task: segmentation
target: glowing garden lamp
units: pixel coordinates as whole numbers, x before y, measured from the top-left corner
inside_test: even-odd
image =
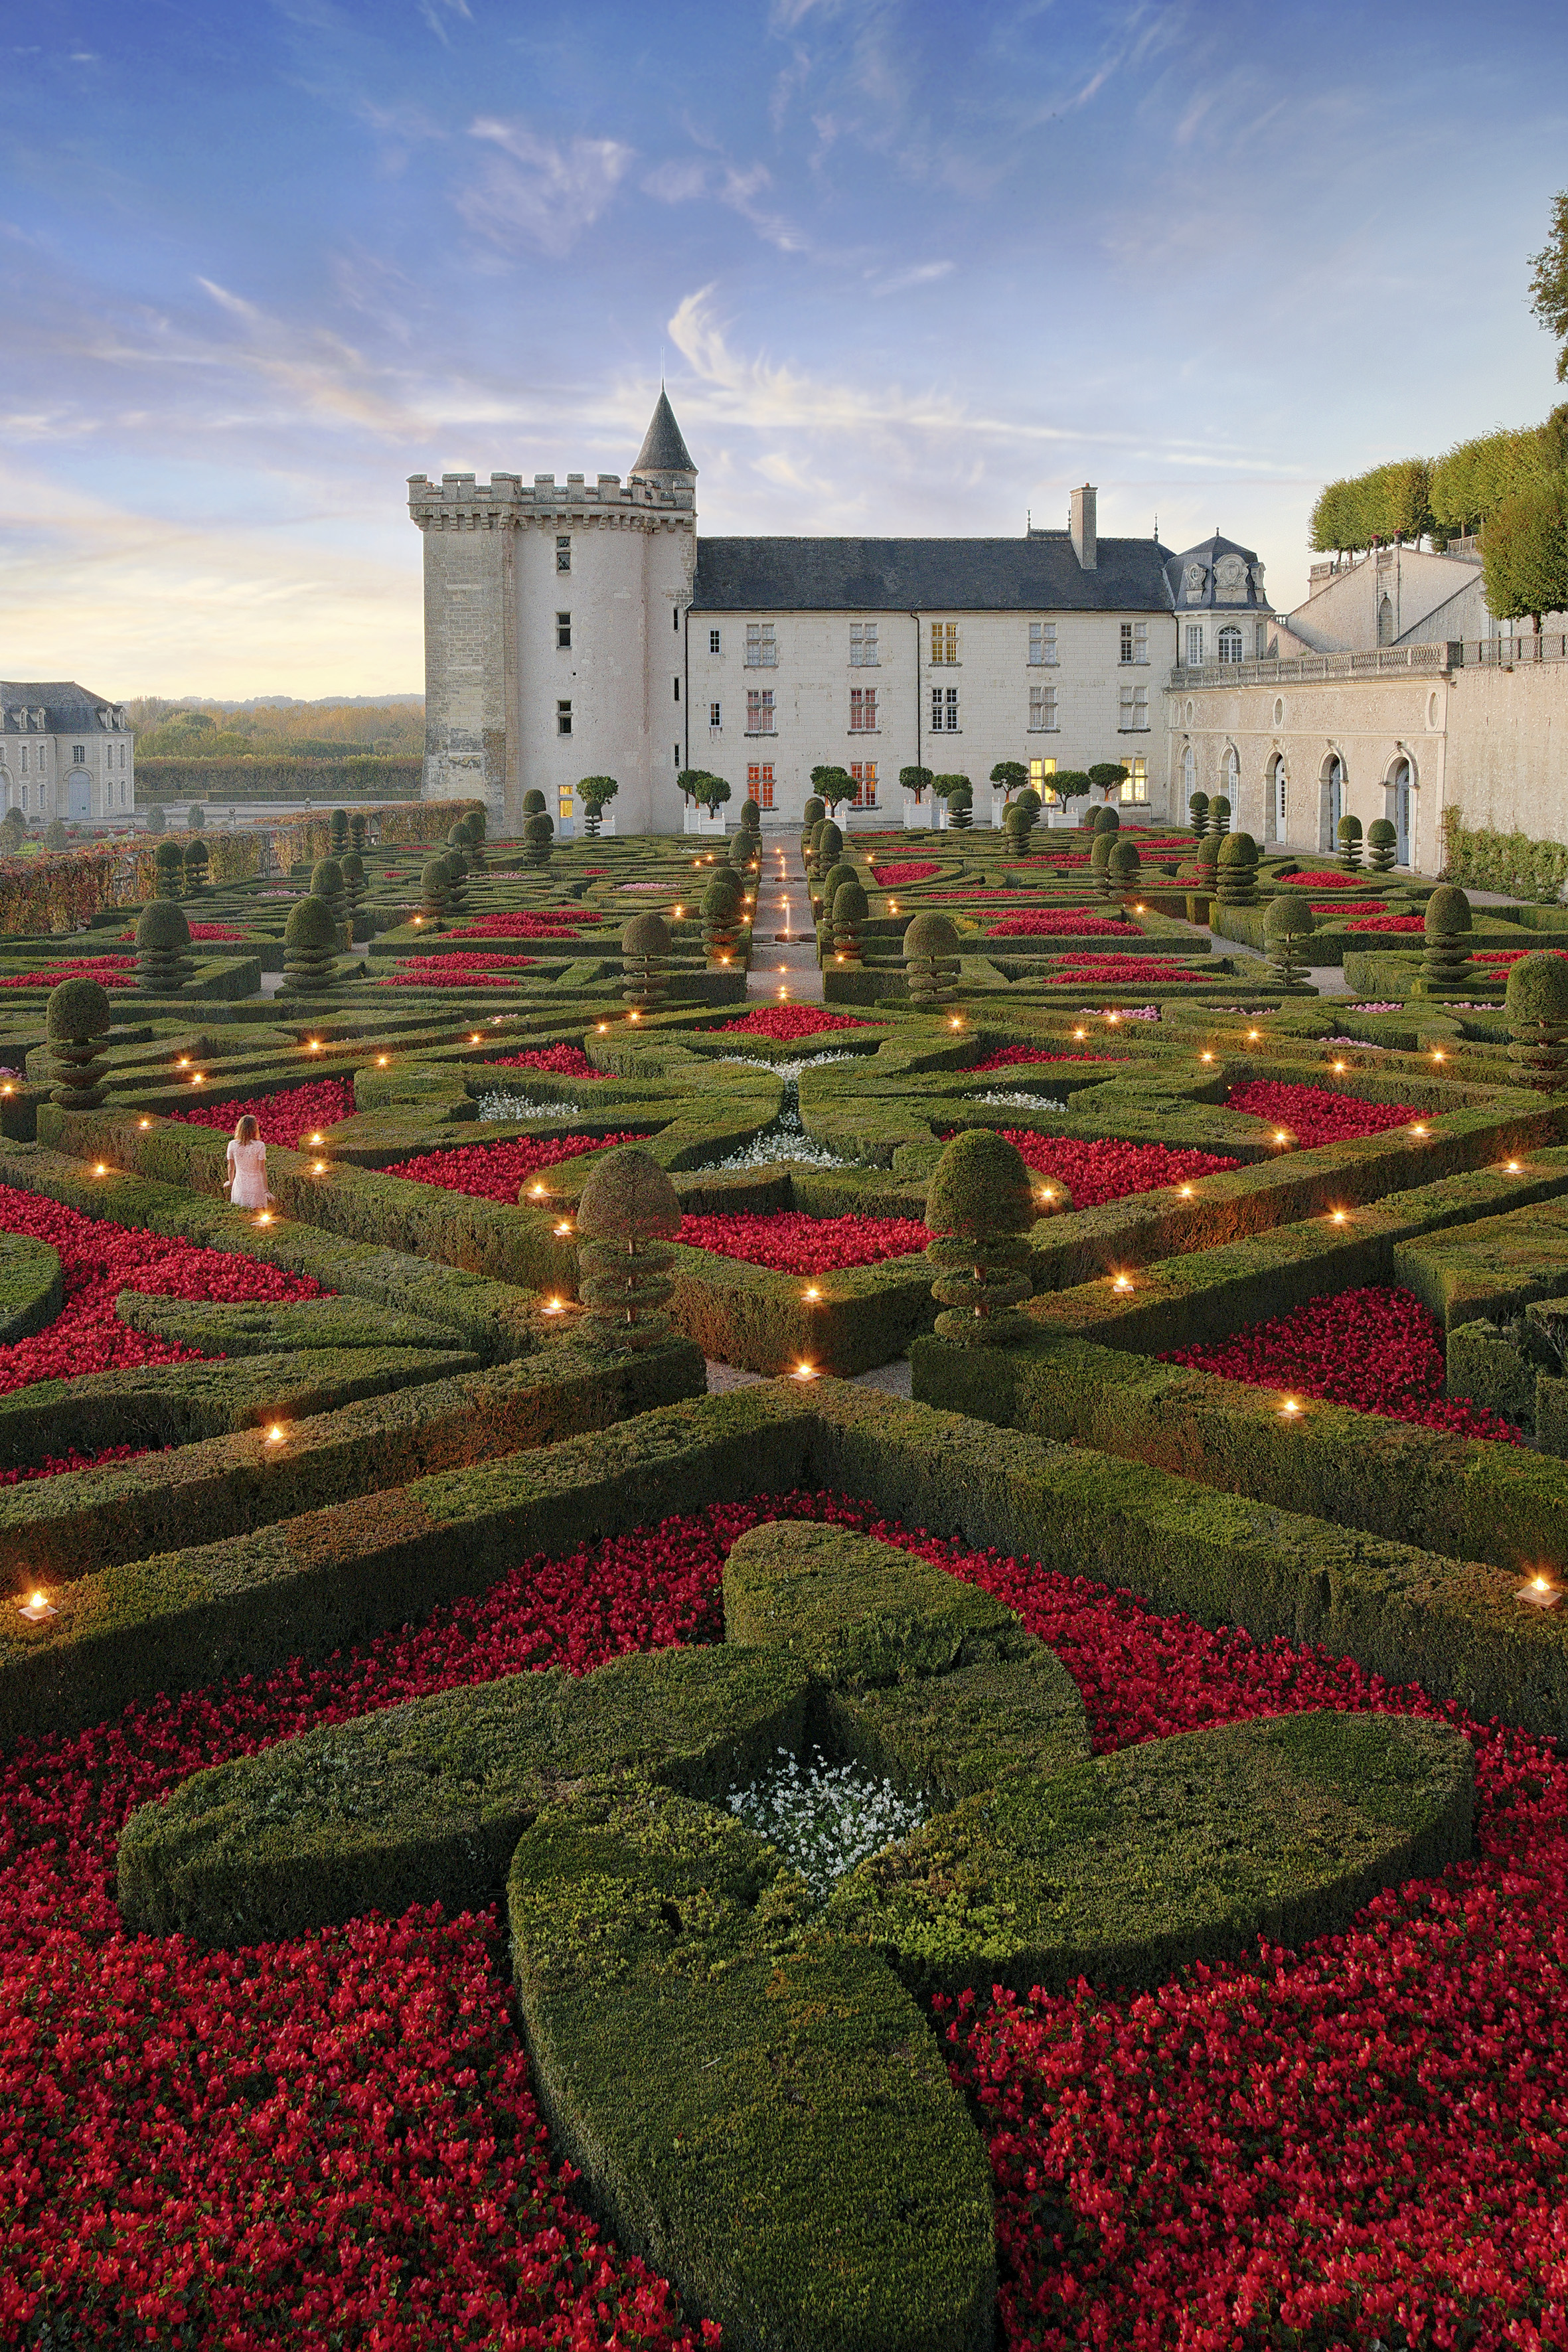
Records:
[[[1342,1224],[1347,1221],[1347,1213],[1342,1209],[1336,1209],[1331,1213],[1331,1221],[1338,1224]]]
[[[633,1008],[628,1014],[628,1018],[631,1023],[635,1024],[640,1021],[641,1015],[640,1009]]]
[[[1285,1130],[1276,1130],[1274,1137],[1274,1140],[1278,1146],[1287,1146],[1290,1139],[1289,1132]]]
[[[950,1026],[956,1031],[963,1026],[962,1016],[954,1015],[950,1017]]]
[[[189,1056],[182,1055],[177,1059],[176,1067],[183,1069],[189,1067]]]
[[[563,1312],[563,1302],[557,1297],[552,1297],[545,1304],[542,1311],[546,1315],[556,1316]]]
[[[1112,1277],[1112,1289],[1119,1293],[1129,1293],[1133,1287],[1131,1276],[1124,1273],[1120,1273]]]
[[[320,1132],[313,1132],[309,1139],[310,1144],[314,1147],[320,1147],[323,1141],[323,1135]]]
[[[810,1363],[803,1360],[795,1367],[793,1377],[804,1381],[816,1377],[816,1368]]]
[[[820,1289],[814,1285],[808,1286],[802,1294],[805,1303],[815,1304],[819,1300],[821,1296]]]
[[[377,1066],[385,1068],[389,1064],[389,1057],[385,1054],[377,1056]]]
[[[1424,1123],[1417,1122],[1413,1124],[1410,1130],[1413,1135],[1424,1138],[1427,1132],[1427,1129]]]
[[[1333,1073],[1338,1074],[1344,1074],[1347,1066],[1342,1061],[1336,1061],[1332,1066]]]
[[[267,1433],[266,1443],[271,1445],[277,1445],[283,1442],[285,1433],[281,1424],[274,1423],[269,1428]]]
[[[321,1040],[312,1039],[308,1042],[308,1050],[314,1054],[322,1050]]]
[[[143,1118],[139,1120],[139,1127],[143,1129],[149,1129],[152,1123],[150,1118]],[[10,1092],[10,1088],[6,1087],[4,1091]]]
[[[1212,1051],[1203,1051],[1200,1055],[1200,1060],[1205,1064],[1212,1064],[1215,1057]]]
[[[1072,1033],[1075,1040],[1082,1041],[1086,1039],[1087,1032],[1082,1028],[1078,1028]]]
[[[601,1021],[597,1025],[597,1033],[602,1034],[607,1033],[609,1023]]]
[[[317,1160],[312,1165],[312,1172],[318,1176],[328,1172],[329,1163],[321,1160]]]
[[[198,1071],[193,1074],[191,1082],[195,1087],[204,1083],[205,1074]]]
[[[1446,1058],[1444,1054],[1441,1050],[1434,1049],[1432,1058],[1435,1063],[1441,1063]]]
[[[1300,1406],[1295,1398],[1288,1396],[1283,1400],[1280,1408],[1281,1414],[1286,1417],[1297,1417],[1300,1412]]]
[[[1518,1174],[1521,1172],[1521,1164],[1516,1160],[1510,1160],[1506,1165],[1505,1172],[1512,1174]]]
[[[106,1164],[100,1162],[96,1164],[94,1171],[95,1176],[100,1178],[104,1177],[110,1172]]]
[[[1179,1187],[1179,1198],[1189,1199],[1193,1197],[1194,1188],[1191,1183],[1184,1183]]]
[[[546,1186],[542,1182],[536,1182],[531,1189],[531,1197],[537,1198],[542,1198],[546,1196]]]
[[[269,1225],[273,1220],[271,1213],[264,1210],[258,1216],[256,1220],[257,1225],[264,1227]]]
[[[1543,1610],[1556,1608],[1561,1599],[1561,1591],[1544,1573],[1538,1572],[1527,1580],[1518,1591],[1517,1598],[1523,1604]]]
[[[558,1223],[552,1230],[555,1237],[559,1238],[570,1236],[573,1229],[570,1220]]]
[[[1247,1035],[1249,1042],[1258,1042],[1261,1034],[1255,1029],[1248,1031]]]
[[[470,1044],[477,1045],[482,1042],[482,1033],[470,1033]]]
[[[17,1604],[19,1613],[31,1624],[39,1624],[58,1613],[57,1606],[48,1601],[47,1594],[41,1590],[35,1590],[26,1600]]]

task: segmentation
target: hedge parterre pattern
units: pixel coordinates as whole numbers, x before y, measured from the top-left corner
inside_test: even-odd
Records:
[[[1520,1080],[1502,1009],[1423,994],[1425,882],[1260,855],[1257,904],[1206,927],[1214,872],[1193,838],[1122,824],[1142,858],[1129,905],[1090,860],[1088,831],[844,837],[867,899],[855,961],[821,933],[822,1002],[742,931],[721,969],[700,921],[718,842],[483,843],[432,897],[439,829],[382,843],[331,913],[340,947],[287,980],[284,923],[336,845],[322,820],[293,871],[209,885],[188,902],[195,973],[165,998],[130,952],[125,905],[0,946],[0,1396],[27,1439],[1,1474],[0,1684],[20,1731],[1,1759],[0,1929],[11,2028],[0,2033],[0,2336],[33,2347],[494,2346],[718,2352],[711,2310],[578,2179],[547,2053],[524,2049],[495,1903],[377,1911],[235,1954],[126,1927],[112,1897],[119,1836],[132,1810],[210,1766],[493,1678],[724,1642],[724,1557],[759,1522],[803,1518],[872,1534],[1015,1609],[1080,1693],[1094,1754],[1136,1781],[1148,1744],[1310,1714],[1457,1727],[1475,1747],[1476,1838],[1365,1894],[1336,1931],[1170,1953],[1147,1977],[1009,1977],[1004,1951],[954,1990],[939,1965],[945,1904],[984,1901],[985,1840],[932,1763],[903,1842],[834,1891],[833,1917],[899,1948],[985,2143],[995,2221],[995,2346],[1552,2345],[1568,2334],[1553,2210],[1568,2116],[1568,1996],[1559,1951],[1568,1785],[1543,1724],[1566,1730],[1568,1374],[1530,1359],[1534,1416],[1464,1369],[1520,1350],[1568,1288],[1555,1238],[1568,1189],[1568,1093]],[[977,1125],[1006,1137],[1034,1177],[1017,1375],[1036,1420],[1006,1398],[1009,1349],[980,1350],[950,1412],[905,1404],[781,1478],[790,1416],[852,1374],[950,1346],[932,1338],[926,1192],[950,1138]],[[1026,1717],[1020,1664],[962,1653],[929,1682],[847,1682],[797,1746],[901,1787],[897,1756],[951,1757]],[[576,1202],[588,1171],[634,1144],[665,1172],[668,1336],[636,1358],[578,1306]],[[77,976],[111,991],[100,1108],[54,1101],[47,991]],[[1249,955],[1277,895],[1300,894],[1356,992],[1327,1002]],[[1481,976],[1559,944],[1551,908],[1485,908],[1472,949]],[[226,1135],[257,1116],[278,1207],[262,1222],[221,1197]],[[952,925],[954,967],[930,1011],[905,996],[903,931],[926,908]],[[669,926],[668,960],[628,1007],[621,929],[649,912]],[[701,1356],[784,1379],[700,1405]],[[224,1608],[265,1631],[248,1672],[225,1649]],[[909,2313],[867,2352],[932,2352]],[[58,1588],[28,1559],[107,1563]],[[18,1616],[39,1573],[59,1622]],[[1321,1651],[1277,1638],[1280,1625],[1332,1629]]]

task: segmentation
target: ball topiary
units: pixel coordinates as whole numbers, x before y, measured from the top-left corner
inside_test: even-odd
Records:
[[[668,986],[668,967],[672,938],[668,923],[661,917],[649,911],[633,917],[623,929],[621,942],[623,960],[623,997],[639,1010],[651,1010],[665,994]]]
[[[967,779],[961,778],[949,787],[945,798],[950,827],[965,831],[973,826],[973,789]]]
[[[1510,1035],[1509,1055],[1530,1084],[1550,1092],[1568,1090],[1568,957],[1549,950],[1526,954],[1509,970],[1505,1003]]]
[[[338,976],[336,960],[342,942],[342,929],[331,908],[324,899],[309,894],[295,902],[289,912],[284,932],[284,977],[281,989],[289,993],[315,993],[335,984]]]
[[[150,903],[142,913],[136,928],[135,940],[140,989],[159,995],[177,995],[195,973],[189,952],[191,935],[189,923],[179,905],[160,898]]]
[[[548,865],[552,852],[553,826],[548,814],[541,811],[530,814],[524,821],[521,834],[525,861],[531,867],[542,868]]]
[[[656,1345],[669,1334],[668,1318],[662,1311],[673,1287],[667,1270],[674,1255],[668,1244],[679,1231],[682,1209],[670,1177],[645,1148],[628,1144],[597,1156],[583,1187],[576,1210],[581,1295],[595,1338],[636,1351]]]
[[[1473,994],[1479,976],[1470,956],[1469,937],[1472,927],[1470,902],[1463,889],[1452,885],[1441,885],[1431,893],[1425,908],[1423,954],[1420,971],[1420,992],[1426,995]]]
[[[1300,942],[1312,935],[1317,922],[1302,895],[1289,889],[1281,891],[1270,903],[1264,917],[1265,950],[1271,968],[1284,988],[1302,986],[1309,965],[1300,952]]]
[[[902,940],[909,999],[917,1008],[935,1010],[952,999],[960,973],[958,932],[952,919],[939,913],[930,912],[917,915],[908,926]]]
[[[1348,812],[1341,817],[1336,830],[1341,867],[1347,872],[1359,871],[1363,852],[1363,828],[1360,819]]]
[[[820,796],[814,794],[807,797],[804,807],[802,820],[803,831],[808,834],[816,824],[824,820],[826,814],[826,803]]]
[[[1226,834],[1221,841],[1215,866],[1215,895],[1221,906],[1255,906],[1258,899],[1257,879],[1259,861],[1258,846],[1252,836],[1244,831]]]
[[[433,857],[425,864],[421,873],[421,914],[428,920],[438,920],[447,914],[450,904],[450,877],[445,858]]]
[[[742,802],[739,816],[739,829],[755,835],[761,835],[761,811],[757,802],[749,796]]]
[[[933,1173],[928,1192],[924,1221],[933,1237],[925,1254],[940,1272],[931,1292],[942,1309],[934,1325],[939,1337],[971,1345],[998,1344],[1027,1335],[1033,1327],[1017,1310],[1019,1302],[1030,1295],[1028,1235],[1037,1212],[1029,1169],[1015,1145],[989,1128],[967,1130],[949,1144]]]
[[[112,1021],[110,997],[100,983],[86,976],[67,980],[50,991],[46,1008],[46,1036],[50,1054],[53,1103],[68,1111],[88,1111],[100,1108],[105,1100],[104,1081],[109,1068],[97,1042],[108,1034]]]
[[[1096,836],[1106,835],[1114,835],[1120,829],[1121,821],[1118,808],[1105,804],[1092,810],[1090,814]]]

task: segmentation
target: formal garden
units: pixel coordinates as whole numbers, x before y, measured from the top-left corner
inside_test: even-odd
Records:
[[[1394,872],[1391,827],[1313,861],[1259,847],[1207,803],[1166,834],[1100,808],[1060,826],[1025,792],[984,830],[958,794],[932,831],[762,833],[755,808],[683,837],[558,836],[541,805],[502,841],[468,803],[369,804],[267,834],[192,833],[0,864],[0,2337],[26,2347],[501,2347],[504,2352],[1022,2352],[1022,2347],[1548,2347],[1568,2338],[1561,2181],[1568,2139],[1568,914]]]

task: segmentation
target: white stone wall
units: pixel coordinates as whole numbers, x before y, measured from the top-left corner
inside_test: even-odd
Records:
[[[1532,663],[1527,659],[1511,667],[1465,668],[1455,674],[1446,699],[1448,739],[1446,788],[1447,801],[1461,810],[1466,824],[1568,844],[1568,662]]]
[[[1058,772],[1140,756],[1147,760],[1152,800],[1163,769],[1163,694],[1173,645],[1170,613],[1135,614],[921,613],[917,623],[907,611],[875,614],[710,613],[693,607],[689,621],[690,766],[709,768],[730,782],[736,802],[745,794],[748,764],[773,763],[775,822],[798,823],[816,764],[878,763],[879,810],[858,822],[899,821],[904,802],[897,776],[907,764],[967,775],[974,788],[976,821],[989,820],[991,768],[1002,760],[1054,759]],[[746,667],[747,623],[773,625],[778,656],[775,668]],[[747,734],[747,689],[773,689],[776,731],[770,737]],[[1125,683],[1148,689],[1148,732],[1121,732],[1121,690]],[[1055,732],[1030,731],[1030,685],[1056,686],[1058,724]],[[878,667],[850,667],[850,620],[879,625]],[[1057,664],[1029,666],[1030,618],[1050,619],[1057,625]],[[960,730],[931,733],[931,692],[958,688]],[[850,731],[851,688],[878,690],[876,732]],[[957,624],[959,658],[954,664],[931,662],[931,625],[936,621]],[[1147,625],[1148,663],[1121,664],[1121,623]],[[713,701],[721,705],[721,727],[712,730],[708,717]],[[709,650],[711,629],[721,631],[720,654]]]
[[[511,601],[512,534],[500,514],[486,514],[477,497],[472,507],[434,519],[425,529],[426,759],[423,789],[426,798],[483,797],[489,823],[497,830],[516,830],[515,760],[508,770],[507,647]]]
[[[30,824],[47,824],[57,817],[72,817],[72,782],[77,782],[75,822],[116,820],[135,811],[134,739],[128,729],[101,730],[95,724],[66,735],[33,731],[0,733],[0,814],[13,806],[24,810]],[[74,756],[79,745],[83,755],[79,762]]]

